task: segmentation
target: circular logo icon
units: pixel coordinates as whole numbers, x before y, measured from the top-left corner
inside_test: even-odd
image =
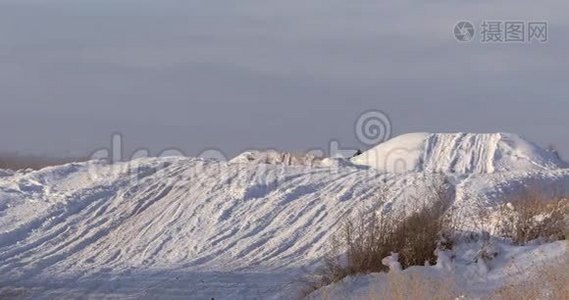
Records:
[[[454,28],[453,32],[456,39],[461,42],[467,42],[471,41],[474,37],[475,31],[474,27],[472,23],[468,21],[459,21],[454,27]]]
[[[372,146],[385,141],[389,139],[391,135],[392,128],[391,127],[391,122],[389,118],[386,114],[381,111],[375,110],[371,110],[363,113],[358,119],[355,124],[356,136],[359,141],[364,144]]]

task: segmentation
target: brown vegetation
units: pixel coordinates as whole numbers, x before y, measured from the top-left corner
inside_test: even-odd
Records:
[[[394,253],[398,254],[400,264],[403,269],[416,265],[435,264],[437,258],[435,253],[437,249],[451,247],[452,243],[447,239],[443,238],[447,220],[444,216],[448,203],[445,198],[445,192],[443,188],[436,188],[428,195],[424,195],[426,204],[411,214],[393,217],[393,212],[388,219],[374,212],[370,213],[360,212],[358,218],[347,220],[341,229],[332,239],[330,244],[331,250],[324,260],[324,266],[319,272],[316,280],[311,281],[309,285],[309,291],[337,282],[348,276],[354,275],[388,271],[388,267],[382,263],[383,259]]]
[[[532,241],[539,239],[550,241],[562,240],[566,239],[569,232],[569,202],[563,198],[548,198],[532,193],[528,193],[523,197],[512,202],[499,207],[497,216],[498,220],[498,228],[497,235],[511,239],[514,244],[519,245],[524,245]]]
[[[555,300],[560,299],[569,299],[569,273],[566,271],[569,270],[569,251],[565,251],[566,255],[559,260],[552,263],[535,263],[530,276],[524,280],[520,281],[514,281],[514,283],[509,284],[502,288],[494,295],[489,298],[496,299],[512,300],[549,299]]]

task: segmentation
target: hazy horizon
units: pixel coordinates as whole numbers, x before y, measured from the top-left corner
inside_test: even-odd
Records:
[[[85,155],[109,145],[112,133],[121,132],[127,152],[146,147],[154,154],[169,147],[179,149],[191,156],[207,149],[221,149],[230,157],[246,149],[267,148],[301,151],[327,147],[330,140],[337,140],[345,148],[367,148],[356,140],[354,124],[360,114],[372,109],[384,111],[392,121],[393,136],[410,132],[513,132],[543,146],[554,144],[565,158],[569,157],[568,118],[569,39],[568,2],[496,1],[399,1],[395,3],[367,1],[250,1],[231,3],[216,1],[51,0],[0,0],[0,133],[3,139],[0,151],[59,156]],[[460,20],[471,20],[477,27],[484,20],[547,21],[548,25],[548,43],[481,43],[478,38],[468,43],[459,43],[453,36],[453,27]]]

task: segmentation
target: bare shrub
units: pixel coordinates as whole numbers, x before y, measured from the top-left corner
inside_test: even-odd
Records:
[[[350,219],[346,221],[341,229],[331,240],[329,253],[324,259],[324,265],[318,273],[317,279],[309,283],[308,292],[341,280],[347,276],[388,271],[388,267],[381,261],[393,253],[398,253],[400,263],[403,269],[416,265],[435,264],[437,259],[435,252],[438,248],[445,248],[453,246],[449,239],[443,239],[443,233],[446,227],[444,214],[449,204],[445,197],[446,193],[445,187],[436,187],[425,196],[424,205],[415,207],[415,212],[406,214],[404,213],[396,214],[392,211],[387,218],[381,214],[361,212],[357,219]],[[408,201],[416,205],[421,201]]]
[[[562,240],[566,239],[569,232],[569,203],[567,199],[557,198],[545,198],[534,193],[529,193],[521,198],[506,204],[502,205],[498,208],[498,216],[499,220],[498,224],[497,235],[512,239],[513,244],[520,245],[524,245],[531,241],[542,239],[549,241]]]

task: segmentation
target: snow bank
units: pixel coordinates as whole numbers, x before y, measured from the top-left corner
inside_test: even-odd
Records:
[[[496,299],[495,292],[508,285],[519,284],[529,280],[533,282],[535,290],[531,291],[544,295],[544,299],[554,299],[546,296],[550,287],[546,286],[543,272],[552,271],[565,275],[565,270],[560,262],[567,264],[569,246],[566,240],[553,243],[540,245],[514,247],[498,241],[491,241],[487,243],[479,242],[461,244],[457,249],[438,253],[438,260],[435,266],[414,266],[402,271],[392,270],[388,273],[375,273],[364,275],[347,277],[339,282],[322,288],[310,294],[307,298],[313,300],[324,299],[328,300],[341,299],[413,299]],[[481,258],[481,252],[492,252],[493,258]],[[556,274],[546,274],[552,278]]]
[[[465,226],[479,223],[477,209],[494,206],[508,196],[523,192],[529,184],[569,195],[569,170],[554,169],[560,163],[532,145],[511,135],[498,134],[486,135],[459,134],[451,135],[413,134],[396,138],[363,155],[371,159],[370,152],[389,154],[389,149],[405,148],[411,154],[406,157],[408,170],[450,172],[436,175],[429,172],[386,173],[374,160],[377,169],[355,165],[344,159],[318,159],[275,152],[248,152],[227,163],[193,158],[148,158],[111,165],[98,162],[76,163],[29,172],[19,172],[0,177],[0,286],[42,286],[46,290],[61,289],[66,296],[78,285],[77,295],[118,292],[117,297],[145,297],[167,291],[179,296],[198,295],[202,298],[268,298],[283,295],[281,287],[293,281],[303,269],[319,261],[328,244],[328,239],[346,218],[357,217],[359,210],[374,210],[387,216],[423,205],[425,189],[444,176],[453,187],[452,213],[463,217]]]
[[[286,166],[322,167],[325,168],[344,168],[351,167],[358,168],[358,165],[353,164],[349,159],[341,158],[323,158],[310,154],[297,154],[289,152],[281,152],[274,150],[269,150],[265,151],[247,151],[240,154],[228,162],[235,164],[242,164],[257,165],[262,164]]]
[[[547,170],[566,167],[566,164],[557,157],[555,153],[546,151],[514,134],[504,133],[479,134],[471,133],[432,134],[427,133],[411,133],[394,138],[373,148],[352,160],[355,163],[370,166],[384,172],[415,172],[470,173],[489,173],[511,171]]]
[[[5,177],[14,175],[14,172],[10,170],[0,169],[0,177]]]
[[[283,165],[290,166],[319,166],[322,160],[321,158],[308,154],[296,154],[288,152],[281,152],[274,150],[269,150],[265,151],[248,151],[241,154],[229,161],[232,163],[263,164]]]

